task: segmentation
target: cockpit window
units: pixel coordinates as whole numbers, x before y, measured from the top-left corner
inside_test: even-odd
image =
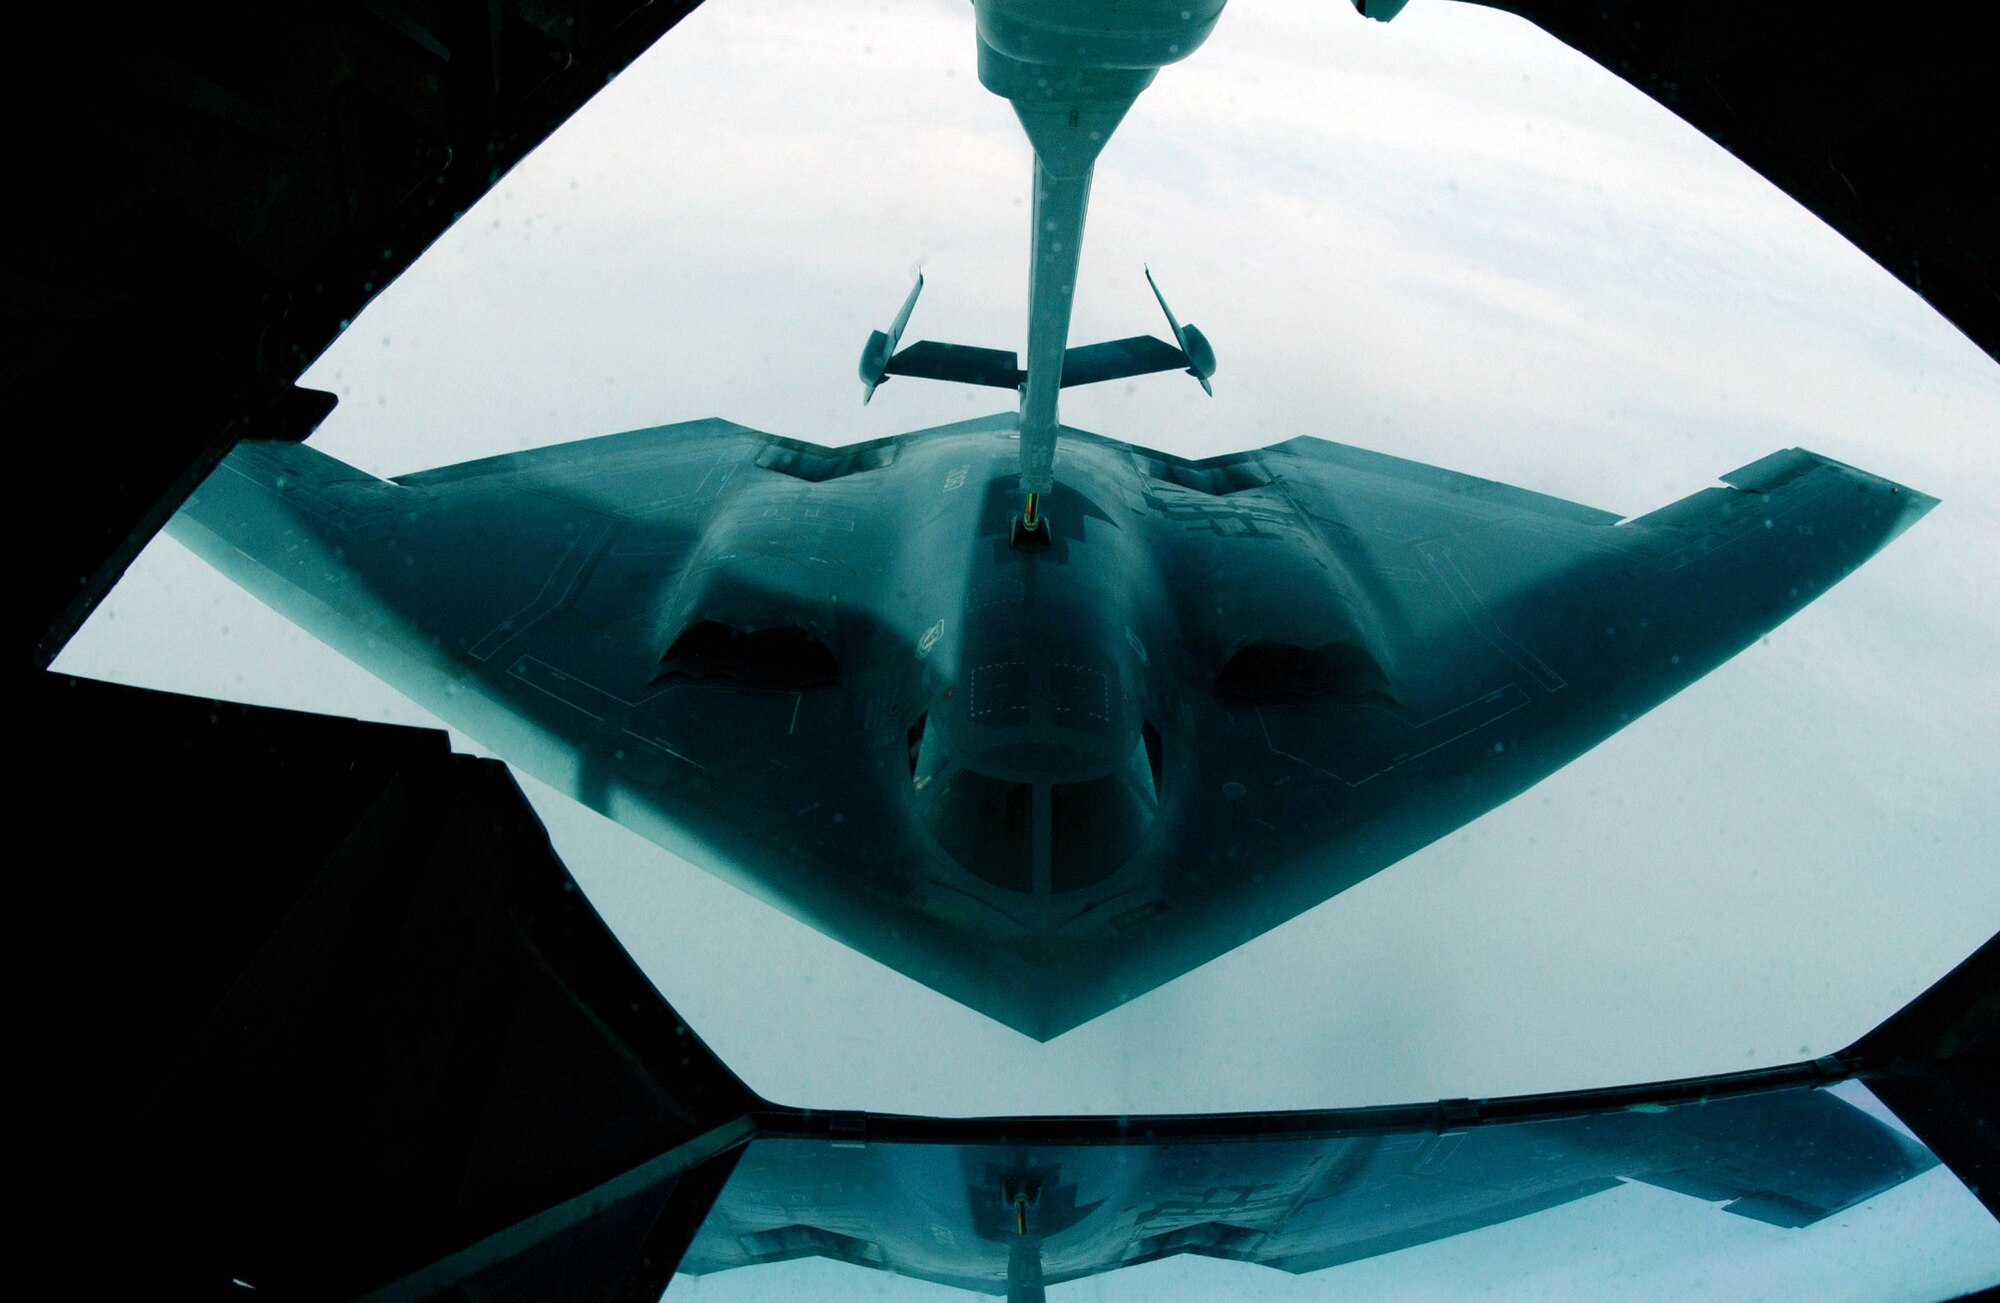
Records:
[[[958,764],[921,722],[911,730],[914,794],[925,823],[941,847],[964,868],[985,882],[1012,892],[1060,895],[1084,890],[1110,878],[1132,857],[1152,825],[1158,806],[1152,750],[1157,746],[1157,733],[1148,726],[1118,771],[1068,783],[1027,783],[996,778]]]

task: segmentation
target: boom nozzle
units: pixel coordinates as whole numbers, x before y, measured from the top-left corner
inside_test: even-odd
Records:
[[[1051,531],[1039,508],[1040,493],[1030,491],[1026,494],[1022,513],[1014,520],[1010,532],[1010,545],[1017,550],[1036,552],[1049,550],[1052,544]]]

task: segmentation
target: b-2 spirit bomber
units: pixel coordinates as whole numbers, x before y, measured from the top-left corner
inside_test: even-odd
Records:
[[[925,342],[899,347],[916,295],[863,352],[863,384],[916,375],[1018,388],[1018,412],[832,450],[714,420],[658,427],[380,481],[302,445],[243,443],[176,517],[171,530],[248,590],[525,771],[884,963],[1033,1037],[1049,1038],[1195,967],[1371,876],[1521,792],[1740,651],[1867,559],[1931,507],[1933,498],[1809,452],[1780,450],[1671,505],[1637,519],[1313,437],[1208,460],[1186,460],[1061,426],[1055,405],[1062,386],[1173,368],[1212,377],[1214,350],[1168,311],[1170,334],[1070,349],[1067,327],[1091,172],[1102,143],[1158,70],[1201,44],[1222,0],[1089,6],[1046,0],[977,0],[980,78],[1016,106],[1037,155],[1027,356]]]

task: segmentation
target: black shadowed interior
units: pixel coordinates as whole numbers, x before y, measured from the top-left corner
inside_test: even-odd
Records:
[[[1372,656],[1355,642],[1335,641],[1312,648],[1262,640],[1245,645],[1231,656],[1217,676],[1216,689],[1222,697],[1245,701],[1321,700],[1339,703],[1397,705],[1385,674]]]
[[[743,631],[717,621],[704,620],[691,625],[676,639],[662,659],[656,681],[677,675],[700,680],[725,680],[751,685],[795,689],[831,685],[839,679],[839,665],[821,638],[813,631],[795,626]]]

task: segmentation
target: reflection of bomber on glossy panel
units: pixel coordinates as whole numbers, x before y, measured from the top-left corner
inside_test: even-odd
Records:
[[[832,450],[714,420],[644,430],[381,481],[298,445],[242,444],[173,522],[173,532],[260,597],[514,764],[863,952],[1030,1035],[1047,1038],[1157,986],[1337,894],[1521,792],[1744,648],[1872,555],[1934,504],[1929,497],[1803,450],[1779,451],[1664,509],[1636,519],[1312,437],[1210,460],[1188,461],[1060,426],[1054,402],[1062,386],[1173,368],[1209,383],[1216,357],[1203,337],[1168,314],[1170,334],[1070,349],[1066,335],[1084,198],[1097,149],[1156,69],[1199,44],[1221,3],[1109,6],[1093,41],[1071,39],[1054,17],[1087,6],[978,0],[981,78],[1015,100],[1038,154],[1028,356],[925,342],[898,348],[916,296],[863,354],[863,382],[919,375],[1018,388],[1019,412]]]

